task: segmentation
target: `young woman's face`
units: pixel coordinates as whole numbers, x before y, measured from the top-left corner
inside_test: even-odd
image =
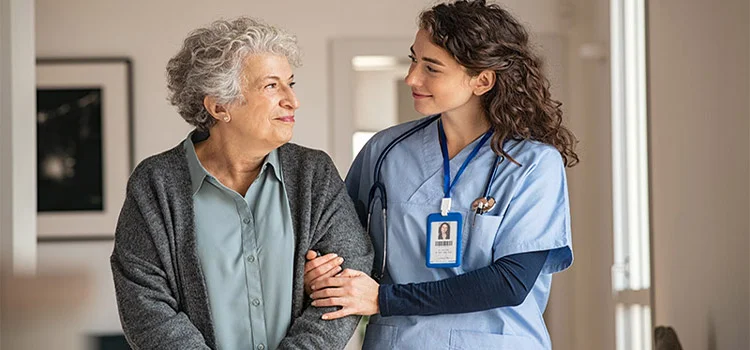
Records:
[[[447,233],[448,230],[448,226],[444,224],[440,226],[440,232],[444,234]]]
[[[458,63],[447,51],[431,42],[429,34],[426,30],[420,29],[417,33],[411,49],[410,57],[412,61],[408,74],[405,79],[406,84],[411,87],[415,110],[424,115],[429,115],[454,111],[465,107],[470,103],[479,103],[479,98],[473,94],[474,79],[466,73],[465,68]]]

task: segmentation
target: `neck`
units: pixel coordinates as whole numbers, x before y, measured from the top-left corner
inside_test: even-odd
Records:
[[[241,141],[242,139],[218,130],[215,126],[211,131],[211,135],[207,140],[195,145],[196,153],[201,163],[208,172],[219,180],[224,185],[243,195],[257,176],[266,157],[273,150],[266,150],[254,145]]]
[[[442,114],[441,118],[445,132],[448,148],[449,158],[452,158],[468,145],[486,133],[490,126],[484,114],[479,111],[472,113],[447,112]]]

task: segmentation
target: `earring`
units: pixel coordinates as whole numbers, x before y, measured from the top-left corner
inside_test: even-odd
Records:
[[[225,116],[223,119],[224,121],[228,123],[230,120],[231,119],[230,116]]]

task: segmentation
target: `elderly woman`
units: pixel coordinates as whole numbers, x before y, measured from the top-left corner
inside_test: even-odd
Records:
[[[372,267],[372,246],[359,223],[349,196],[330,158],[325,153],[290,144],[298,101],[295,95],[292,67],[298,65],[299,57],[296,38],[276,28],[246,17],[230,21],[219,21],[191,33],[176,56],[169,61],[167,71],[170,100],[183,118],[196,128],[183,142],[171,149],[143,161],[132,174],[116,231],[115,245],[111,260],[119,310],[125,335],[134,349],[250,349],[343,348],[355,329],[359,319],[353,316],[332,322],[321,320],[327,310],[310,307],[310,300],[303,288],[305,251],[337,252],[346,267],[367,271]]]

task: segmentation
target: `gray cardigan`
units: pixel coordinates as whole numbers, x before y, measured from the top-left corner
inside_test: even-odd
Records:
[[[206,287],[196,249],[191,181],[184,150],[181,144],[172,149],[144,160],[136,168],[129,179],[126,198],[118,220],[111,262],[120,317],[126,338],[134,349],[215,349],[215,342]],[[353,333],[360,318],[353,316],[331,321],[321,320],[322,314],[335,309],[312,307],[303,287],[303,276],[306,250],[313,249],[324,253],[335,252],[344,258],[344,267],[371,272],[373,255],[371,242],[361,226],[341,178],[331,160],[326,153],[288,143],[278,149],[295,232],[295,252],[292,306],[292,323],[279,349],[343,349]]]

